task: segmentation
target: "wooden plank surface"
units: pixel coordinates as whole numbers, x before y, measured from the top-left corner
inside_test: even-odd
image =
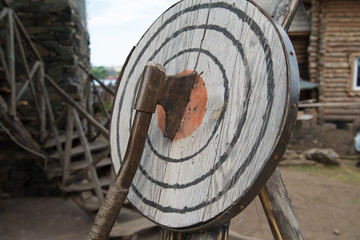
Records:
[[[88,182],[84,183],[74,183],[70,185],[66,186],[61,185],[60,188],[62,191],[67,192],[79,192],[87,190],[91,190],[94,189],[94,184],[91,182]],[[102,187],[110,185],[111,180],[107,177],[102,177],[104,178],[99,178],[99,185]]]
[[[90,151],[98,151],[107,148],[109,145],[109,143],[104,141],[99,141],[95,142],[89,143]],[[84,150],[83,146],[80,145],[71,149],[71,156],[73,157],[77,157],[83,154],[84,154]],[[51,158],[58,159],[60,156],[58,152],[56,152],[50,156]]]
[[[112,120],[112,130],[110,140],[112,147],[112,160],[117,171],[125,151],[134,112],[132,108],[143,67],[151,60],[166,66],[168,74],[175,74],[185,70],[196,70],[204,80],[207,96],[206,111],[201,124],[190,136],[172,141],[163,137],[162,133],[158,126],[157,115],[153,117],[140,168],[135,177],[128,199],[146,216],[160,224],[175,228],[186,227],[212,220],[225,211],[233,210],[238,212],[250,202],[260,181],[254,182],[258,177],[265,183],[267,179],[261,173],[273,170],[278,160],[273,154],[281,135],[288,109],[291,90],[287,61],[289,52],[284,50],[281,36],[272,22],[250,2],[244,1],[182,1],[171,8],[160,17],[145,34],[130,57],[128,65],[125,69],[116,98]]]
[[[46,172],[48,178],[52,178],[57,176],[61,176],[63,167],[58,166],[49,166],[47,171]],[[80,160],[82,161],[76,161],[71,163],[70,170],[70,172],[74,172],[85,168],[88,166],[87,162],[84,160]],[[95,165],[96,168],[101,168],[99,167],[107,166],[111,164],[111,159],[109,158],[105,158]]]
[[[56,139],[54,138],[52,138],[48,140],[44,145],[45,149],[46,148],[54,147],[56,144]],[[62,143],[64,143],[66,139],[66,134],[63,134],[59,136],[59,141]],[[72,139],[75,139],[79,137],[79,134],[76,132],[75,131],[72,135]]]

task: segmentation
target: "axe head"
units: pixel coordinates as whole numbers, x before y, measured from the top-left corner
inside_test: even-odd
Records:
[[[198,74],[194,71],[194,72],[175,75],[167,76],[162,90],[160,96],[158,104],[162,106],[165,112],[166,122],[164,136],[172,140],[181,126],[181,123],[187,106],[190,100],[190,96],[191,92],[194,87]]]

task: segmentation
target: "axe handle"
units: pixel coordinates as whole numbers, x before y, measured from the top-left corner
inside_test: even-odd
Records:
[[[137,111],[134,120],[125,156],[123,162],[114,182],[111,184],[106,197],[102,205],[97,214],[89,234],[88,239],[94,240],[107,239],[116,220],[127,196],[129,187],[130,187],[141,159],[143,150],[147,136],[152,114]]]
[[[110,186],[106,197],[102,205],[97,214],[88,236],[88,240],[106,240],[108,237],[125,200],[134,177],[139,165],[147,136],[152,114],[154,113],[165,79],[165,72],[156,67],[146,66],[144,70],[141,83],[139,88],[137,100],[135,104],[136,113],[131,130],[126,152],[119,171],[116,176],[115,181]]]
[[[97,214],[94,222],[88,235],[88,240],[98,240],[102,239],[104,240],[108,239],[108,237],[116,220],[126,198],[128,193],[128,190],[114,183],[112,183],[109,188],[107,195],[102,205]]]

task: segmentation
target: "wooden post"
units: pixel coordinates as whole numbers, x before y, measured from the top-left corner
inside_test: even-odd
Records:
[[[63,169],[63,178],[62,180],[64,186],[66,182],[70,176],[71,153],[73,137],[73,126],[74,121],[72,113],[73,112],[69,109],[72,108],[68,106],[67,109],[67,119],[66,136],[65,149],[65,153]]]
[[[74,182],[85,175],[89,170],[89,167],[86,167],[79,171],[70,178],[67,179],[64,184],[67,185],[68,185]],[[109,153],[110,153],[110,149],[109,148],[99,153],[94,155],[92,163],[93,166],[95,166],[102,160],[107,157],[108,157]]]
[[[192,233],[188,233],[178,232],[166,229],[162,229],[161,232],[161,240],[220,240],[227,239],[229,230],[230,223],[229,222],[227,223],[216,228],[215,228],[201,232]]]
[[[18,92],[16,97],[16,101],[19,101],[21,98],[24,92],[27,88],[30,85],[28,84],[33,84],[33,83],[32,79],[36,72],[40,64],[40,62],[36,61],[31,69],[32,70],[27,73],[27,78],[28,78],[25,82],[21,88]],[[34,96],[33,96],[35,103],[36,106],[35,106],[37,110],[39,110],[38,107],[36,95]],[[25,59],[25,55],[24,58],[22,59]]]
[[[88,113],[92,116],[94,116],[93,112],[93,108],[91,102],[90,103],[91,97],[91,82],[89,78],[88,77],[86,83],[86,87],[85,103],[85,107]],[[94,136],[94,130],[92,126],[88,120],[87,122],[87,133],[88,139],[92,139]]]
[[[9,10],[8,15],[8,22],[7,43],[8,57],[7,55],[8,61],[8,65],[10,78],[11,86],[11,91],[9,107],[9,114],[12,116],[16,116],[16,92],[15,71],[15,59],[14,42],[14,38],[13,17],[13,12]]]
[[[302,240],[304,239],[301,232],[292,204],[287,192],[284,184],[281,177],[280,171],[277,168],[267,183],[265,188],[260,192],[259,196],[262,204],[275,240],[290,239]]]
[[[47,112],[49,118],[50,124],[51,129],[54,135],[54,137],[56,141],[56,145],[57,151],[58,151],[60,156],[60,161],[62,165],[64,162],[64,154],[63,149],[60,142],[58,130],[56,125],[54,116],[51,105],[43,78],[40,78],[39,81],[40,86],[41,84],[41,89],[43,94],[42,96],[45,102],[46,110],[42,113],[44,114]]]
[[[93,163],[92,154],[91,156],[90,148],[81,124],[80,119],[76,110],[73,108],[69,106],[69,108],[74,118],[75,124],[77,131],[79,134],[80,140],[84,149],[85,156],[92,178],[92,179],[94,186],[95,191],[99,199],[100,203],[103,202],[104,198],[103,192],[102,192],[99,180],[95,169]]]
[[[21,121],[15,116],[9,116],[7,113],[8,108],[5,102],[1,96],[0,97],[0,118],[2,123],[5,127],[9,129],[12,134],[20,143],[29,148],[37,152],[41,152],[41,148],[33,138],[26,128],[22,125]]]
[[[36,48],[28,35],[26,30],[22,24],[20,20],[15,13],[14,13],[12,9],[11,11],[14,18],[18,28],[19,28],[21,34],[23,35],[24,39],[29,45],[31,52],[33,53],[37,60],[41,61],[42,63],[42,59]]]
[[[82,63],[79,63],[79,67],[88,74],[89,78],[94,80],[99,83],[102,87],[112,95],[114,96],[115,94],[115,92],[111,89],[108,87],[101,81],[95,76],[88,71]]]
[[[94,92],[95,94],[98,98],[104,111],[106,118],[109,120],[111,116],[110,115],[106,108],[106,107],[102,98],[99,93],[99,91],[98,91],[96,86],[94,84],[93,86]]]
[[[6,7],[2,9],[0,13],[0,21],[5,17],[8,12],[8,7],[7,9]]]
[[[270,7],[268,11],[273,19],[275,21],[282,25],[285,31],[288,31],[290,27],[292,21],[295,15],[298,6],[300,2],[300,0],[273,0]]]
[[[107,129],[99,123],[89,114],[88,114],[86,110],[77,103],[67,94],[47,75],[45,75],[45,78],[51,85],[61,96],[65,98],[65,99],[70,105],[78,110],[81,115],[85,118],[95,127],[106,137],[109,137],[109,130]]]
[[[38,107],[40,110],[40,116],[39,114],[40,120],[40,136],[41,140],[44,140],[46,135],[46,121],[47,123],[46,114],[46,101],[48,98],[47,93],[46,91],[46,95],[43,94],[39,95],[38,100]],[[44,83],[45,73],[44,65],[41,61],[38,70],[38,76],[37,85]],[[35,85],[34,83],[30,85]]]
[[[9,87],[11,87],[10,74],[9,69],[8,71],[7,63],[3,49],[2,49],[0,45],[0,60],[3,67],[4,68],[5,78]]]
[[[260,193],[259,196],[271,229],[275,240],[288,239],[303,239],[301,232],[293,207],[278,169],[276,169],[264,188]],[[288,31],[300,0],[273,0],[272,4],[269,11],[272,15],[272,18],[279,23],[282,23],[283,28]]]

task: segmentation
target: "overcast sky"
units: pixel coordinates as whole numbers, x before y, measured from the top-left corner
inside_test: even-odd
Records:
[[[87,0],[87,7],[88,27],[90,38],[91,64],[94,66],[119,66],[123,64],[132,47],[137,44],[141,37],[154,21],[166,10],[179,0]]]

